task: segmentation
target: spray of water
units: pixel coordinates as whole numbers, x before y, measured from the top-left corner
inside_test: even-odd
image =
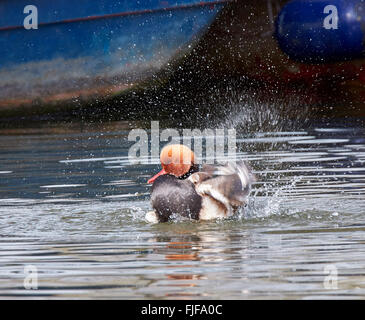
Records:
[[[302,130],[303,126],[307,124],[309,119],[309,110],[307,106],[301,104],[300,98],[293,96],[284,98],[279,95],[271,99],[263,99],[259,92],[252,89],[240,93],[230,90],[225,97],[222,108],[225,110],[223,117],[216,120],[215,127],[232,128],[236,129],[238,139],[250,137],[254,139],[265,134],[269,135],[277,133]],[[238,219],[265,218],[275,215],[286,214],[291,214],[288,212],[284,213],[281,205],[284,200],[285,203],[285,196],[290,190],[295,188],[296,184],[301,180],[300,176],[289,179],[283,179],[279,176],[272,177],[270,174],[266,174],[268,167],[267,161],[258,161],[250,162],[254,170],[259,170],[261,174],[257,175],[258,181],[252,190],[250,199],[248,205],[237,215]],[[238,151],[244,159],[247,154],[253,156],[263,152],[270,152],[287,148],[289,145],[273,142],[264,144],[252,143],[238,143]],[[270,164],[271,167],[274,166],[282,168],[284,164]]]

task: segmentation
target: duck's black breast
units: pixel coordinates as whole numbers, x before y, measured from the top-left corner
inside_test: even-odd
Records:
[[[202,197],[196,193],[194,185],[188,180],[181,180],[172,175],[167,174],[158,177],[154,182],[152,186],[151,199],[152,206],[158,216],[160,221],[164,222],[168,221],[172,214],[176,214],[194,219],[199,219],[199,215],[202,205]]]

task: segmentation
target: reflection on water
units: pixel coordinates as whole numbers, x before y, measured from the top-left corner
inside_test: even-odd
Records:
[[[201,299],[302,298],[363,298],[365,294],[365,197],[365,133],[363,129],[331,127],[285,132],[265,132],[238,136],[239,158],[249,160],[260,180],[254,185],[249,206],[236,217],[225,221],[199,222],[182,221],[149,226],[144,220],[145,213],[150,210],[148,178],[157,168],[158,158],[151,164],[144,162],[132,166],[128,160],[128,149],[131,144],[127,139],[129,127],[124,123],[114,123],[106,127],[60,129],[56,132],[50,128],[36,131],[2,132],[0,145],[0,297],[61,298],[133,298]],[[26,290],[23,285],[25,265],[35,265],[38,271],[38,290]],[[337,286],[326,286],[329,270],[337,270]]]

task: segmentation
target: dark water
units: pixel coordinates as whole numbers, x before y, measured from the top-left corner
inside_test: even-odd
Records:
[[[239,158],[249,160],[260,180],[254,185],[248,209],[228,221],[194,222],[184,221],[155,225],[148,224],[144,219],[145,212],[150,211],[148,178],[158,170],[157,159],[154,164],[129,164],[128,149],[131,144],[126,138],[131,127],[127,123],[118,122],[103,126],[91,126],[86,128],[77,124],[36,129],[2,130],[0,140],[0,298],[83,298],[164,299],[244,299],[270,298],[281,299],[365,298],[365,130],[357,127],[317,126],[307,130],[267,132],[238,134]],[[24,288],[25,266],[34,266],[38,272],[38,289]]]

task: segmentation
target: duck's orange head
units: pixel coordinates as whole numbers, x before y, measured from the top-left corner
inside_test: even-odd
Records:
[[[161,175],[165,174],[169,174],[173,175],[177,177],[181,177],[187,174],[195,164],[195,157],[194,153],[191,149],[184,145],[176,144],[168,145],[163,148],[160,155],[160,161],[162,166],[162,170],[154,176],[148,180],[148,183],[153,183],[156,178]]]

